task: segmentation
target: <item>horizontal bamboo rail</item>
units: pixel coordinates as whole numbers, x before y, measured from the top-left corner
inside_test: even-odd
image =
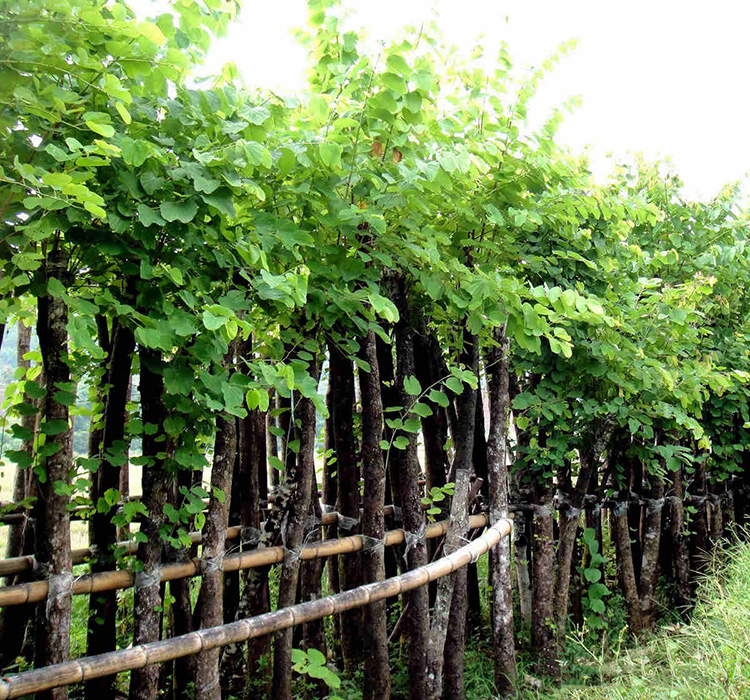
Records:
[[[36,562],[34,555],[29,555],[0,560],[0,577],[10,576],[33,570]],[[92,557],[92,551],[90,547],[71,550],[72,562],[75,565],[84,563]],[[116,546],[123,548],[124,555],[137,553],[138,543],[130,541],[117,542]],[[242,526],[230,526],[226,532],[226,540],[234,540],[240,538],[242,531]],[[323,513],[321,519],[321,525],[334,525],[338,519],[338,513],[334,512]],[[202,532],[191,532],[190,536],[191,544],[202,544]]]
[[[0,559],[0,577],[11,576],[33,570],[36,562],[34,555],[27,555],[14,558]],[[92,557],[92,551],[90,547],[73,549],[71,553],[73,565],[85,563]],[[339,516],[338,512],[324,512],[321,517],[321,525],[325,526],[337,524]],[[123,548],[123,555],[136,554],[138,545],[134,542],[122,541],[115,545]],[[226,540],[232,540],[240,538],[242,530],[242,526],[230,526],[226,532]],[[191,544],[202,544],[202,532],[190,532]],[[393,505],[386,505],[383,510],[384,515],[392,515],[394,511]]]
[[[135,573],[127,570],[115,570],[81,576],[74,580],[72,587],[72,595],[81,595],[128,588],[134,585]],[[261,567],[280,563],[284,560],[286,549],[278,546],[242,552],[223,557],[223,570],[227,572]],[[301,548],[299,556],[302,561],[358,552],[364,548],[365,538],[359,534],[342,538],[325,540]],[[0,607],[40,602],[47,597],[49,586],[47,581],[42,580],[14,585],[0,588]],[[167,564],[161,567],[161,582],[196,577],[202,574],[202,562],[200,558],[193,558],[187,561]],[[424,535],[428,539],[442,536],[447,532],[448,520],[428,525]],[[392,530],[386,533],[384,540],[385,547],[404,543],[404,530]],[[483,514],[469,517],[469,526],[473,529],[485,527],[488,521],[487,516]]]
[[[307,602],[258,616],[164,640],[90,657],[83,658],[0,678],[0,700],[9,700],[58,687],[67,686],[199,653],[210,649],[239,643],[297,625],[364,606],[412,590],[451,573],[477,559],[510,533],[512,526],[509,520],[501,519],[490,527],[484,534],[452,553],[427,565],[381,582],[372,583],[331,596]]]

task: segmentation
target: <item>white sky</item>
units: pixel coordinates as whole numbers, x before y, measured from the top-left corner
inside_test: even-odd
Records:
[[[594,170],[605,173],[606,154],[638,150],[650,157],[670,156],[690,195],[708,199],[726,182],[742,178],[750,168],[750,130],[748,122],[750,59],[750,3],[745,0],[451,0],[343,0],[353,11],[353,24],[365,28],[372,39],[389,39],[407,24],[418,25],[430,19],[435,6],[447,40],[469,50],[482,32],[487,55],[493,55],[502,40],[508,42],[515,65],[538,65],[564,40],[579,39],[578,48],[549,75],[535,102],[536,121],[542,121],[552,107],[577,94],[584,104],[565,119],[559,139],[577,152],[590,145]],[[305,0],[245,0],[243,11],[225,38],[215,41],[207,66],[214,70],[227,61],[235,61],[249,85],[272,87],[288,93],[302,87],[305,55],[290,33],[305,22]]]

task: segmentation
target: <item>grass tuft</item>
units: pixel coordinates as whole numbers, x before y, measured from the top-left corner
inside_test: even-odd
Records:
[[[724,563],[715,567],[713,573],[704,579],[698,593],[699,601],[690,624],[671,626],[646,645],[622,652],[606,662],[601,669],[602,685],[582,688],[563,688],[554,697],[570,700],[582,699],[591,700],[661,700],[667,698],[678,698],[682,700],[712,700],[719,698],[730,700],[750,697],[750,545],[746,542],[726,549],[722,558]]]

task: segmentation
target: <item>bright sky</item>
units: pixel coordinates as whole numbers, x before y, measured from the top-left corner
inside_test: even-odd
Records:
[[[584,104],[565,120],[559,139],[577,152],[589,145],[595,172],[606,172],[606,154],[638,150],[650,157],[669,156],[693,197],[709,198],[726,182],[742,178],[750,169],[750,130],[748,126],[750,54],[750,4],[744,0],[378,0],[343,0],[353,11],[353,25],[365,28],[372,39],[389,39],[407,24],[418,25],[431,19],[433,6],[437,8],[440,25],[448,40],[470,51],[480,33],[488,56],[494,54],[501,40],[508,42],[515,65],[538,65],[564,40],[579,39],[578,47],[546,80],[535,104],[536,121],[542,121],[552,107],[577,94]],[[305,55],[291,35],[291,29],[305,24],[305,0],[245,0],[244,10],[225,38],[217,41],[208,59],[211,70],[230,60],[237,64],[249,85],[266,86],[289,92],[302,87]]]

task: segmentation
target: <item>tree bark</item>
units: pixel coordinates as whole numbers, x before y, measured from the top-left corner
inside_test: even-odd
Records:
[[[463,392],[458,396],[457,407],[458,429],[456,446],[452,468],[454,475],[454,492],[452,500],[449,525],[444,544],[444,556],[449,555],[461,547],[466,536],[468,525],[468,510],[469,480],[475,436],[475,425],[477,409],[477,391],[464,384]],[[450,609],[455,583],[455,575],[449,575],[438,580],[427,649],[426,696],[431,700],[438,700],[442,694],[445,645]],[[477,366],[477,339],[466,331],[464,335],[464,351],[461,356],[464,364],[476,374]]]
[[[672,473],[673,494],[670,500],[671,505],[670,512],[670,531],[674,549],[674,568],[677,587],[677,601],[679,609],[683,613],[687,612],[692,604],[692,592],[690,580],[690,565],[688,539],[685,526],[684,505],[684,492],[682,468],[681,467]]]
[[[329,343],[329,380],[332,392],[333,428],[337,476],[337,510],[341,516],[338,527],[339,537],[359,533],[359,474],[353,423],[353,408],[355,400],[354,376],[351,360],[333,343]],[[351,674],[362,657],[362,610],[358,608],[340,614],[342,652],[345,673]],[[356,588],[362,584],[361,558],[357,555],[338,556],[341,591]]]
[[[153,434],[144,433],[142,440],[143,455],[146,460],[143,470],[143,493],[142,502],[150,515],[142,521],[141,530],[148,540],[139,544],[138,559],[140,570],[136,575],[133,612],[134,622],[133,645],[156,641],[160,638],[161,624],[160,566],[163,546],[160,529],[164,522],[164,507],[167,502],[172,480],[166,465],[164,422],[166,418],[166,409],[164,404],[163,361],[160,353],[140,346],[140,389],[142,418],[144,425],[149,424],[157,429]],[[153,700],[158,695],[159,665],[151,665],[132,671],[130,689],[130,700]]]
[[[659,551],[660,545],[662,513],[664,501],[664,482],[659,478],[651,476],[652,483],[650,501],[647,505],[645,511],[642,544],[642,562],[640,576],[639,594],[641,601],[641,613],[643,629],[651,629],[655,612],[655,592],[659,570]]]
[[[109,363],[104,382],[108,388],[106,392],[101,434],[101,446],[97,454],[100,460],[92,488],[92,499],[95,505],[106,503],[105,494],[110,490],[119,490],[123,460],[127,461],[127,445],[124,440],[125,434],[126,408],[129,397],[131,369],[135,343],[132,331],[124,325],[114,322],[110,346]],[[92,594],[89,599],[89,611],[87,653],[93,655],[115,650],[116,643],[117,591],[108,591]],[[95,556],[91,558],[91,573],[115,569],[115,557],[114,548],[118,539],[117,527],[112,522],[112,509],[98,506],[88,526]],[[106,677],[93,680],[86,684],[86,699],[99,700],[103,696],[112,696],[115,690],[116,677]]]
[[[586,445],[580,451],[580,466],[575,487],[569,497],[568,507],[560,509],[559,518],[558,570],[554,595],[554,606],[556,613],[556,627],[559,645],[564,639],[567,631],[568,608],[573,556],[583,503],[589,488],[589,484],[597,470],[601,456],[611,435],[611,429],[597,420],[591,427],[592,433]]]
[[[308,516],[313,475],[315,467],[314,459],[316,428],[316,413],[314,405],[310,399],[297,397],[294,416],[300,419],[300,436],[299,459],[295,460],[293,469],[285,471],[285,485],[291,492],[284,521],[282,535],[283,544],[287,551],[281,567],[279,587],[278,608],[289,607],[295,603],[300,565],[298,553],[303,543],[305,528]],[[272,695],[273,700],[292,700],[292,665],[291,661],[292,629],[277,632],[274,636],[274,661]]]
[[[456,572],[453,596],[451,603],[448,630],[445,645],[445,659],[443,693],[443,700],[465,700],[465,685],[464,681],[465,669],[464,662],[468,606],[467,589],[467,568],[463,567]]]
[[[625,503],[619,503],[611,510],[611,519],[615,542],[618,578],[628,609],[629,624],[631,631],[638,636],[643,628],[639,594],[634,567],[630,536],[627,507]]]
[[[427,551],[424,537],[425,521],[421,501],[422,493],[419,483],[421,471],[418,459],[416,434],[408,433],[405,450],[390,449],[390,459],[394,475],[397,480],[403,527],[406,534],[406,562],[410,570],[427,564]],[[409,693],[410,700],[420,700],[425,697],[427,639],[429,634],[429,601],[427,587],[420,587],[408,593],[405,597],[406,602],[405,623],[408,631],[409,647],[408,671],[410,680]],[[397,359],[395,386],[398,393],[398,406],[407,407],[413,403],[413,398],[405,391],[404,380],[415,375],[413,347],[413,332],[402,279],[396,301],[401,316],[395,330]]]
[[[216,433],[211,475],[211,490],[203,534],[201,561],[202,580],[198,602],[198,629],[221,625],[223,621],[223,561],[228,523],[231,487],[237,448],[237,422],[234,416],[221,414],[216,417]],[[219,670],[220,647],[202,652],[196,657],[195,670],[195,696],[209,700],[222,700]],[[234,345],[231,344],[224,363],[230,370],[230,377],[234,360]]]
[[[497,345],[488,352],[486,364],[490,418],[487,453],[489,488],[489,517],[491,524],[508,517],[508,474],[507,459],[508,427],[510,415],[509,374],[509,340],[496,330],[495,339]],[[512,692],[516,685],[516,657],[515,653],[510,559],[511,555],[509,538],[504,538],[489,552],[490,574],[490,584],[492,591],[491,623],[493,634],[493,654],[495,686],[501,694]]]
[[[69,514],[67,507],[70,499],[65,490],[58,492],[59,485],[69,486],[73,466],[72,442],[69,427],[69,411],[66,403],[57,400],[58,393],[70,383],[70,372],[67,364],[68,344],[67,331],[68,309],[64,299],[46,294],[38,297],[38,315],[37,328],[47,389],[43,404],[41,432],[46,435],[45,446],[57,445],[58,451],[38,460],[46,476],[43,482],[38,479],[39,499],[35,504],[36,530],[36,559],[50,587],[46,603],[37,607],[35,637],[35,666],[40,667],[68,660],[70,650],[70,628],[72,604],[72,569]],[[55,278],[67,285],[67,261],[61,249],[56,246],[49,254],[46,264],[47,278]],[[38,697],[58,700],[67,697],[67,689],[60,688],[38,694]]]
[[[380,391],[380,378],[374,331],[369,331],[362,348],[362,359],[370,365],[370,372],[361,369],[359,374],[362,408],[362,427],[361,460],[364,483],[362,535],[370,540],[363,554],[364,573],[366,582],[375,582],[385,580],[384,545],[380,544],[383,540],[385,533],[383,510],[386,490],[386,473],[380,441],[383,434],[383,415]],[[380,601],[364,608],[364,630],[363,645],[365,662],[363,696],[364,700],[378,700],[391,697],[391,685],[386,622],[386,601]]]

